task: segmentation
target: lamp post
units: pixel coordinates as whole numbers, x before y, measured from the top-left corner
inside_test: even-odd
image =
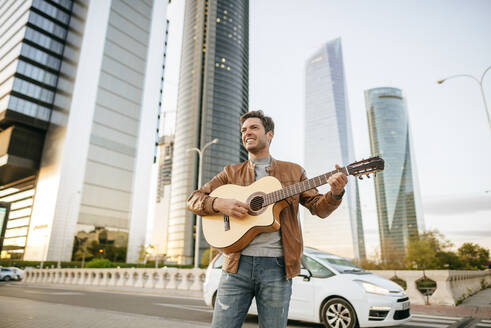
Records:
[[[193,151],[197,152],[199,157],[198,174],[198,188],[201,188],[202,180],[202,157],[206,149],[213,144],[217,144],[220,139],[216,138],[211,141],[204,145],[204,146],[201,150],[195,147],[191,148],[187,150],[188,152]],[[197,215],[196,228],[195,250],[194,259],[194,268],[198,268],[199,261],[198,256],[199,258],[199,247],[200,243],[201,225],[201,216]]]
[[[459,74],[450,76],[441,80],[437,81],[438,84],[441,84],[450,79],[458,77],[466,77],[470,78],[476,82],[477,82],[480,88],[481,93],[486,113],[488,121],[488,124],[491,131],[491,121],[489,112],[485,95],[483,87],[483,80],[486,74],[491,68],[491,66],[487,67],[482,74],[480,79],[468,74]]]

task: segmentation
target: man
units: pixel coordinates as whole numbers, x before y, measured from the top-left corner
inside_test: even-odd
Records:
[[[299,202],[309,209],[311,213],[325,218],[337,208],[341,202],[347,180],[346,174],[336,173],[327,180],[332,190],[324,195],[319,194],[316,188],[287,199],[289,204],[280,214],[279,218],[281,227],[279,231],[262,233],[256,236],[240,253],[224,254],[223,270],[215,303],[212,327],[220,328],[241,327],[254,296],[256,300],[260,327],[269,328],[286,327],[292,284],[292,278],[299,274],[303,247],[301,228],[298,218],[298,208]],[[296,164],[276,160],[271,157],[269,150],[274,134],[274,124],[271,118],[264,115],[262,111],[250,111],[240,118],[243,145],[249,153],[250,160],[240,164],[228,165],[220,173],[204,186],[190,195],[187,202],[188,209],[201,216],[213,215],[218,213],[239,218],[245,217],[248,212],[248,204],[234,199],[232,194],[228,199],[208,196],[214,189],[225,184],[233,184],[246,186],[267,175],[275,176],[284,187],[307,179],[303,168]]]

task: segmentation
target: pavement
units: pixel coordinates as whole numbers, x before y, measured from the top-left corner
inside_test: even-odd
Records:
[[[411,304],[411,314],[436,315],[456,317],[468,317],[486,319],[491,319],[491,287],[480,291],[464,300],[463,303],[457,306],[439,305],[421,305]],[[122,288],[100,287],[102,286],[95,287],[85,286],[84,289],[90,291],[99,291],[103,290],[118,293],[131,293],[151,295],[186,296],[202,299],[201,292],[197,292],[192,295],[185,291],[154,290],[146,288]],[[73,289],[79,289],[81,286],[61,285],[50,285],[48,286],[54,288]],[[36,284],[23,284],[27,287],[40,287]]]
[[[28,283],[22,285],[28,288],[24,291],[34,295],[32,299],[12,297],[6,293],[0,297],[0,328],[76,328],[80,327],[103,328],[156,328],[169,327],[174,328],[209,327],[210,310],[194,305],[186,306],[197,313],[202,313],[206,320],[199,321],[185,312],[186,316],[178,319],[176,315],[157,315],[143,311],[138,311],[138,306],[143,302],[133,299],[128,303],[132,308],[126,308],[119,306],[100,306],[94,301],[105,296],[91,297],[94,307],[82,306],[82,302],[59,302],[45,302],[48,296],[56,297],[59,301],[66,297],[80,298],[82,293],[76,290],[81,286],[60,286],[56,289],[50,290],[54,286],[36,288],[46,288],[47,291],[29,289]],[[401,326],[405,328],[433,327],[438,328],[478,328],[491,327],[491,287],[475,294],[467,299],[460,306],[422,305],[411,305],[413,320]],[[130,289],[123,291],[112,288],[110,292],[129,296],[134,295],[146,296],[150,299],[156,296],[164,296],[162,292],[145,289]],[[167,307],[171,311],[176,311],[184,306],[179,307],[180,300],[176,299],[165,304],[157,304],[162,306],[162,313]],[[292,322],[287,327],[321,327],[316,324],[307,324]],[[244,327],[257,327],[256,317],[244,323]],[[110,288],[98,288],[92,289],[101,293],[103,289],[108,293]],[[110,303],[117,303],[116,296],[111,296]],[[192,297],[188,299],[190,304],[198,298]],[[34,298],[38,294],[43,297]],[[55,315],[57,320],[52,320]]]
[[[435,315],[440,315],[464,317],[468,317],[486,319],[491,319],[491,287],[480,291],[464,300],[463,303],[457,306],[435,305],[418,305],[412,304],[411,309],[412,313]]]
[[[0,296],[0,304],[9,305],[0,307],[0,328],[71,328],[76,327],[107,328],[127,328],[144,327],[148,328],[167,327],[191,328],[196,327],[208,327],[209,324],[200,324],[194,321],[187,322],[183,320],[171,320],[160,317],[104,310],[64,304],[56,304],[17,298]],[[53,313],[56,313],[56,320],[53,320]]]

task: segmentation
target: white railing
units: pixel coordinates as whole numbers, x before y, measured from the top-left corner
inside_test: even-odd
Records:
[[[56,269],[27,269],[23,280],[25,283],[42,284],[58,284],[109,287],[118,288],[147,288],[151,289],[179,291],[191,294],[200,294],[205,277],[206,270],[197,268],[189,269],[167,268],[156,269],[138,268],[79,269]]]
[[[55,284],[96,286],[118,288],[144,288],[171,291],[177,291],[198,296],[202,290],[202,286],[205,279],[205,269],[190,269],[167,268],[155,269],[137,268],[112,269],[29,269],[25,271],[24,283],[47,284]],[[406,292],[412,303],[422,305],[426,304],[439,305],[456,305],[458,301],[464,299],[480,290],[483,284],[487,286],[491,285],[491,272],[487,271],[427,270],[423,271],[413,270],[373,270],[372,272],[388,279],[396,278],[405,281],[407,287]],[[432,295],[424,296],[416,287],[416,282],[426,277],[436,282],[436,289]]]
[[[406,292],[412,303],[422,305],[430,304],[433,305],[455,305],[459,302],[482,289],[483,285],[487,286],[491,285],[491,271],[463,270],[372,270],[372,272],[388,279],[396,278],[405,281],[407,286]],[[436,282],[436,288],[432,295],[424,296],[416,287],[416,282],[425,278],[430,279]]]

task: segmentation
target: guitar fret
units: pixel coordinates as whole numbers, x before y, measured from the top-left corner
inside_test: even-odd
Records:
[[[272,192],[266,195],[264,199],[264,206],[267,206],[292,196],[328,183],[329,177],[339,172],[349,175],[347,168],[345,167],[314,177],[310,179],[305,180],[278,190]]]

